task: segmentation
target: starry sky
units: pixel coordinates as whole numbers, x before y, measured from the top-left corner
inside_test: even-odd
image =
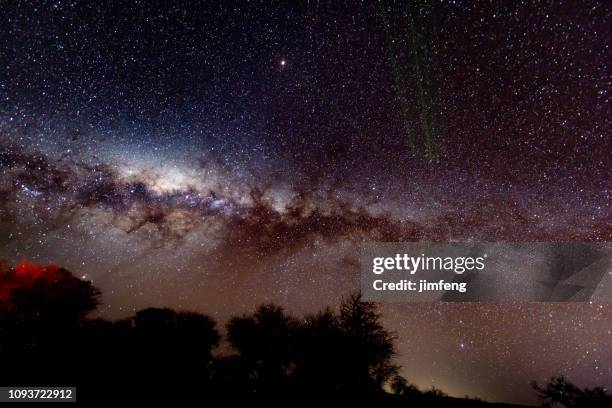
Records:
[[[612,10],[608,2],[397,1],[385,2],[174,2],[136,1],[85,2],[59,1],[8,1],[1,3],[0,61],[0,256],[9,265],[25,257],[36,262],[61,264],[104,291],[99,316],[117,319],[147,306],[166,306],[205,312],[221,322],[265,302],[277,302],[296,315],[316,311],[359,288],[358,247],[362,241],[611,241],[610,172],[612,78],[609,70]],[[581,386],[612,385],[612,304],[443,303],[381,305],[386,326],[397,333],[401,372],[420,388],[435,386],[455,396],[474,395],[490,400],[535,403],[528,381],[563,374]]]

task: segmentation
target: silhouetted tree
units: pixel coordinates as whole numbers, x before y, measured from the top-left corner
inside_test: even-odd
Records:
[[[215,327],[215,321],[209,317],[195,312],[177,312],[168,308],[149,308],[139,311],[131,320],[138,336],[138,340],[141,345],[147,344],[155,348],[166,348],[173,354],[181,353],[186,351],[201,350],[200,356],[208,361],[212,357],[211,350],[219,344],[220,336]]]
[[[552,377],[544,386],[540,386],[536,381],[532,382],[532,386],[537,392],[539,397],[543,402],[543,407],[550,407],[561,406],[569,408],[594,407],[607,407],[612,406],[612,396],[607,394],[605,389],[598,387],[591,389],[581,389],[575,385],[566,380],[562,375],[558,377]]]
[[[383,327],[374,304],[361,301],[361,294],[354,294],[343,301],[338,314],[328,309],[299,321],[285,314],[281,307],[270,305],[261,306],[253,315],[231,319],[227,325],[227,338],[238,354],[237,359],[220,365],[227,370],[228,364],[238,368],[249,377],[247,381],[234,380],[234,384],[247,384],[246,389],[251,392],[263,393],[285,391],[307,392],[313,390],[326,393],[370,395],[383,392],[383,387],[397,372],[397,366],[392,363],[394,352],[393,337]]]
[[[97,307],[99,292],[90,282],[79,279],[67,270],[55,265],[36,265],[24,260],[12,268],[0,270],[0,349],[6,349],[8,354],[17,355],[20,351],[34,358],[36,353],[44,348],[55,349],[67,347],[66,339],[67,333],[71,333],[78,329],[81,319]]]
[[[131,350],[129,358],[133,363],[132,369],[136,371],[150,383],[157,383],[161,386],[169,383],[190,386],[202,385],[210,376],[213,348],[219,344],[220,336],[216,329],[214,320],[207,316],[192,312],[179,312],[166,308],[148,308],[138,312],[129,321],[131,325],[131,333],[128,337]]]
[[[79,353],[77,339],[80,333],[80,326],[83,318],[97,307],[99,292],[90,282],[79,279],[66,269],[53,265],[36,265],[23,260],[13,268],[1,268],[0,273],[0,358],[2,362],[0,373],[0,382],[13,384],[29,379],[30,383],[40,383],[40,379],[48,381],[59,366],[70,367],[73,356],[86,360],[86,355]]]
[[[426,397],[435,398],[440,398],[447,397],[447,394],[441,390],[434,386],[430,389],[424,392],[424,396]]]
[[[397,373],[398,367],[391,362],[395,354],[394,341],[391,333],[385,329],[380,321],[381,315],[377,312],[375,304],[362,301],[360,293],[355,293],[343,301],[340,308],[339,323],[344,339],[344,348],[350,357],[346,363],[348,376],[345,380],[351,388],[369,389],[374,391],[382,389],[383,385]]]
[[[8,315],[14,320],[34,322],[41,324],[75,323],[97,307],[100,292],[90,282],[79,279],[66,269],[53,265],[36,265],[24,260],[11,269],[5,270],[0,270],[0,313]]]
[[[396,374],[392,379],[390,383],[390,387],[393,393],[407,398],[414,399],[422,397],[423,393],[415,386],[409,383],[405,378],[398,374]]]
[[[288,381],[293,365],[294,348],[297,323],[294,318],[286,314],[282,308],[275,305],[270,304],[260,306],[252,316],[234,317],[227,324],[227,338],[230,343],[239,353],[242,360],[248,368],[249,378],[253,387],[260,393],[278,392],[288,386]]]
[[[296,365],[294,376],[298,387],[305,392],[312,390],[329,393],[336,393],[341,391],[342,379],[346,377],[346,368],[345,363],[349,356],[344,349],[344,338],[339,323],[338,317],[328,308],[318,314],[307,316],[299,328],[295,359]]]

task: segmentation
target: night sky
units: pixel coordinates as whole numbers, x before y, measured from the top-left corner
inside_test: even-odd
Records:
[[[121,318],[149,305],[203,311],[222,323],[230,316],[251,311],[262,302],[277,302],[296,315],[318,310],[359,288],[358,248],[361,241],[612,241],[610,194],[612,6],[609,2],[393,2],[152,2],[5,1],[0,8],[0,255],[10,266],[21,259],[62,265],[98,286],[104,294],[99,316]],[[481,303],[381,305],[386,326],[397,333],[402,374],[421,388],[438,387],[455,396],[473,395],[496,401],[535,402],[529,382],[563,374],[580,386],[612,385],[612,304]]]

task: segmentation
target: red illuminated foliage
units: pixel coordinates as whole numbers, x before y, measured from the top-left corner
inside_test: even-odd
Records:
[[[98,304],[99,291],[90,282],[79,279],[66,269],[55,265],[38,265],[23,260],[14,267],[6,270],[0,268],[0,312],[21,319],[36,319],[40,321],[56,320],[71,321],[84,317],[88,313],[94,310]]]

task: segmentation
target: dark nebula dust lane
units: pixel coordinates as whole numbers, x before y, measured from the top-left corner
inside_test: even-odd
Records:
[[[187,2],[50,2],[9,1],[0,6],[5,23],[0,31],[0,258],[10,266],[22,259],[61,265],[98,286],[103,294],[99,316],[118,319],[150,305],[201,311],[223,323],[228,317],[250,311],[263,302],[275,302],[300,315],[334,305],[359,286],[359,244],[364,241],[563,241],[608,242],[612,240],[610,196],[610,96],[612,81],[609,71],[612,11],[608,2],[484,3],[391,1],[356,3],[321,2],[236,4]],[[402,374],[421,388],[435,386],[457,396],[476,395],[489,400],[534,403],[529,381],[562,374],[582,386],[612,386],[612,306],[608,304],[559,304],[487,303],[479,304],[381,304],[385,324],[397,334]]]

